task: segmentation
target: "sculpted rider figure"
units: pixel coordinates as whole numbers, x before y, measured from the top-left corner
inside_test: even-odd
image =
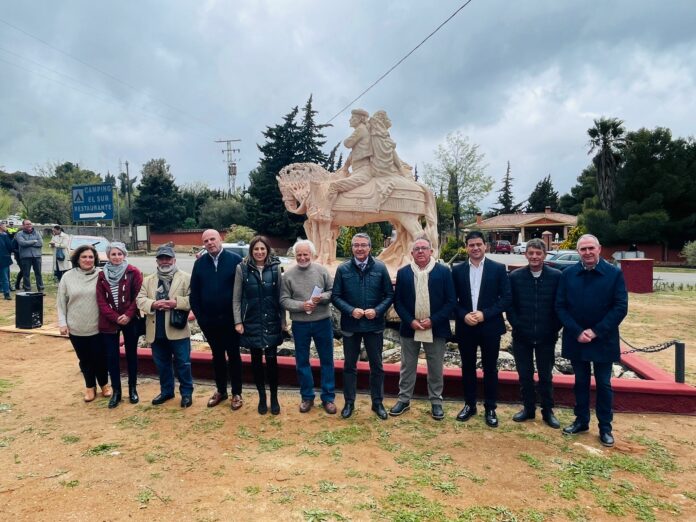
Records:
[[[368,127],[369,113],[363,109],[355,109],[351,111],[350,126],[356,130],[344,141],[344,147],[352,149],[345,163],[339,171],[344,174],[349,177],[330,183],[329,192],[333,197],[339,192],[343,192],[362,185],[368,182],[372,176],[370,168],[370,158],[372,155],[372,149],[370,139],[370,133]],[[348,176],[348,168],[352,166],[352,173]]]

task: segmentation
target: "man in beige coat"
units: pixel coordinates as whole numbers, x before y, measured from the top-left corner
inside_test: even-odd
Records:
[[[190,291],[190,275],[177,269],[174,250],[171,246],[165,245],[158,248],[156,256],[157,272],[148,276],[144,280],[137,299],[137,306],[146,316],[146,341],[151,344],[152,354],[160,377],[160,392],[152,401],[152,405],[158,405],[174,398],[174,374],[172,368],[172,360],[179,381],[181,398],[181,407],[185,408],[192,405],[193,384],[190,357],[190,332],[188,321],[181,327],[175,325],[172,316],[174,311],[183,311],[187,316],[190,309],[189,297]]]

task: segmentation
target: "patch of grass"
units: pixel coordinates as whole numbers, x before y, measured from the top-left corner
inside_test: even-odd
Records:
[[[458,513],[457,521],[466,522],[472,521],[483,522],[499,522],[503,521],[508,522],[516,522],[520,521],[519,517],[512,511],[508,508],[503,506],[473,506]]]
[[[313,450],[306,447],[303,447],[298,451],[297,456],[304,456],[317,457],[319,456],[319,452],[317,450]]]
[[[0,438],[0,448],[10,447],[9,446],[15,439],[15,437],[11,436],[5,436],[7,437]]]
[[[393,443],[389,440],[390,438],[390,432],[386,430],[382,430],[379,434],[378,443],[380,447],[386,451],[391,452],[395,452],[400,449],[401,445],[397,443]]]
[[[261,492],[261,488],[258,486],[246,486],[244,489],[245,493],[246,493],[251,496],[253,496],[257,495]]]
[[[648,457],[654,462],[656,466],[665,471],[678,471],[678,467],[676,464],[673,454],[668,450],[662,444],[655,440],[645,436],[634,436],[630,438],[648,448]]]
[[[337,447],[338,448],[333,448],[331,452],[331,457],[333,462],[339,462],[342,460],[343,454],[341,448]]]
[[[330,481],[325,480],[321,480],[318,484],[319,490],[322,493],[331,493],[335,492],[339,490],[339,487],[332,482]]]
[[[74,444],[80,441],[80,437],[76,435],[69,434],[61,436],[61,441],[66,445],[70,444]]]
[[[137,414],[136,414],[123,418],[115,424],[121,429],[144,429],[150,425],[151,421],[149,417]]]
[[[144,455],[144,457],[147,463],[152,464],[153,464],[162,460],[167,457],[165,456],[167,455],[157,452],[149,452]]]
[[[376,511],[378,507],[378,506],[377,502],[373,499],[368,500],[368,501],[357,504],[353,506],[353,509],[357,510],[366,511]]]
[[[14,385],[12,382],[6,379],[0,379],[0,396],[1,396],[9,391]]]
[[[340,521],[349,520],[344,517],[336,512],[320,509],[313,509],[311,510],[303,510],[303,517],[306,522],[317,522]]]
[[[411,521],[415,522],[423,520],[445,520],[445,511],[442,505],[438,502],[429,500],[421,494],[417,492],[400,490],[389,494],[381,503],[382,512],[392,520],[407,522]]]
[[[350,444],[366,439],[370,438],[371,432],[369,427],[355,424],[334,431],[328,430],[322,431],[316,435],[316,439],[319,443],[331,446],[336,445]]]
[[[696,501],[696,493],[687,491],[682,492],[682,494],[687,498],[693,501]]]
[[[0,403],[0,413],[12,411],[12,405],[8,403]]]
[[[221,429],[224,425],[224,420],[218,419],[210,419],[202,421],[195,423],[192,430],[202,433],[209,433],[216,430]]]
[[[79,484],[79,480],[72,480],[68,481],[60,481],[59,484],[67,488],[74,488],[78,486]]]
[[[97,456],[106,454],[119,447],[120,445],[117,443],[102,443],[87,450],[83,455],[86,456]]]
[[[458,489],[457,485],[453,482],[447,481],[436,482],[432,485],[433,489],[441,492],[447,495],[453,495],[457,493]]]
[[[572,522],[590,522],[590,517],[587,508],[582,506],[575,506],[563,509],[563,514]]]
[[[261,452],[273,452],[278,450],[285,446],[290,445],[291,443],[275,438],[271,438],[267,439],[260,437],[258,438],[259,450]]]
[[[409,466],[413,469],[422,470],[428,470],[453,463],[453,459],[449,455],[445,454],[440,456],[436,456],[433,450],[430,449],[420,452],[409,450],[402,451],[395,457],[395,461],[400,464]]]
[[[530,454],[526,453],[522,453],[518,455],[519,459],[526,463],[531,467],[535,469],[542,469],[543,465],[539,459]]]
[[[254,436],[249,430],[247,427],[240,425],[237,428],[237,433],[236,433],[238,437],[244,439],[249,440],[254,438]]]
[[[458,469],[451,471],[446,474],[451,478],[458,478],[462,477],[467,479],[476,484],[482,484],[486,482],[485,478],[477,475],[472,472],[462,468],[458,468]]]
[[[152,490],[148,488],[144,488],[138,493],[137,497],[137,501],[141,504],[148,504],[155,496],[153,490]]]

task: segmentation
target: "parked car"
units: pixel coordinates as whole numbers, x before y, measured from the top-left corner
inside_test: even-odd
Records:
[[[513,248],[513,253],[516,254],[525,254],[526,252],[526,247],[527,243],[526,241],[524,242],[518,242]]]
[[[556,269],[563,270],[569,266],[576,264],[580,259],[579,253],[573,250],[560,250],[543,261],[546,265]]]
[[[249,253],[249,245],[242,242],[236,243],[222,243],[222,248],[227,251],[238,254],[242,258],[246,257]],[[201,247],[199,251],[196,253],[196,257],[199,258],[203,255],[208,253],[205,247]]]
[[[73,251],[80,246],[87,244],[93,245],[97,251],[99,257],[97,265],[102,266],[106,264],[108,260],[106,249],[109,244],[109,240],[105,237],[101,236],[75,235],[70,236],[69,251],[68,257],[71,257]]]
[[[512,247],[510,242],[506,240],[497,240],[492,243],[491,248],[491,253],[503,253],[512,254]]]

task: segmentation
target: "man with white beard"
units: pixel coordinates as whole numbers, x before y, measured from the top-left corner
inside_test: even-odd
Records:
[[[313,338],[320,359],[321,375],[321,400],[325,411],[330,414],[336,414],[333,348],[333,331],[329,309],[333,282],[326,268],[311,261],[316,254],[315,244],[308,240],[298,240],[293,247],[297,264],[283,275],[280,299],[281,306],[289,311],[291,320],[296,352],[296,365],[301,395],[300,413],[307,413],[314,406],[314,382],[309,358],[310,354],[310,343]]]

